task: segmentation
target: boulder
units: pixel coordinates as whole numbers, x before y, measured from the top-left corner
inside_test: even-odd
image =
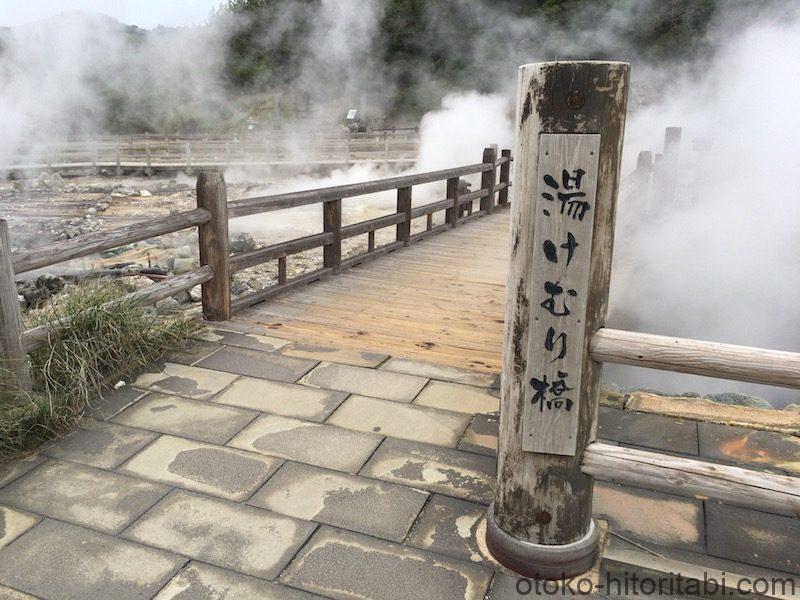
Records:
[[[195,262],[193,258],[184,258],[178,257],[174,259],[172,269],[175,274],[179,274],[187,272],[192,270],[195,266]]]
[[[704,398],[720,404],[724,404],[732,406],[741,406],[753,408],[757,408],[770,409],[774,407],[766,400],[757,396],[740,393],[729,392],[725,393],[708,394]]]
[[[193,302],[202,302],[202,296],[201,285],[197,285],[189,290],[189,296]]]

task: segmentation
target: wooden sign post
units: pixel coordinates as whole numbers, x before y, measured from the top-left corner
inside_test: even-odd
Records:
[[[587,346],[592,334],[605,323],[615,212],[627,96],[629,67],[626,63],[581,61],[531,64],[521,67],[517,119],[517,142],[514,197],[512,205],[511,260],[507,292],[496,496],[488,514],[487,544],[494,557],[505,566],[525,576],[552,579],[574,576],[589,569],[595,560],[599,535],[592,519],[592,480],[580,471],[582,452],[595,436],[601,365],[591,360]]]

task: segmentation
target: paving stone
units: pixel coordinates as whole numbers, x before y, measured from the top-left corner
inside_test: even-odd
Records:
[[[320,422],[324,421],[342,402],[348,395],[343,392],[325,390],[289,383],[276,382],[262,379],[243,377],[234,382],[228,389],[211,399],[215,402],[253,409],[265,412]]]
[[[39,600],[33,596],[19,592],[10,588],[0,585],[0,600]]]
[[[795,574],[800,576],[800,520],[794,518],[745,509],[726,505],[709,500],[706,504],[706,520],[708,553],[719,557]]]
[[[469,414],[499,412],[499,399],[490,394],[484,389],[460,384],[431,381],[414,400],[414,404]]]
[[[274,352],[283,347],[289,344],[288,340],[263,335],[230,331],[211,327],[207,327],[194,334],[195,338],[206,342],[210,342],[266,352]]]
[[[383,438],[379,435],[353,431],[338,427],[307,422],[275,415],[263,415],[230,441],[229,446],[341,471],[354,472],[360,468],[373,452]]]
[[[85,416],[101,421],[109,419],[134,403],[144,396],[146,392],[128,385],[117,388],[104,391],[101,396],[89,402],[84,411]]]
[[[493,458],[451,449],[390,438],[387,438],[361,471],[360,474],[465,499],[488,504],[492,499],[496,468],[496,462]]]
[[[458,449],[492,456],[496,456],[497,443],[499,424],[499,418],[497,414],[476,414],[471,421],[461,440],[458,445]]]
[[[65,523],[46,519],[2,551],[0,563],[0,583],[42,598],[65,600],[149,600],[185,562],[185,558],[129,542],[118,538]]]
[[[494,576],[487,600],[528,600],[536,598],[574,598],[584,600],[627,600],[628,597],[612,596],[603,594],[585,593],[588,585],[583,577],[574,578],[573,583],[575,590],[564,590],[560,581],[534,580],[508,573],[497,572]],[[667,596],[671,600],[679,600],[679,596]],[[664,600],[665,596],[656,596]]]
[[[247,503],[308,521],[315,521],[374,536],[399,542],[403,540],[428,497],[426,492],[362,477],[296,463],[286,463]]]
[[[38,454],[34,454],[2,464],[0,464],[0,488],[17,479],[34,468],[43,463],[46,459]]]
[[[379,369],[400,373],[419,376],[421,377],[487,388],[491,385],[496,377],[495,374],[462,369],[409,359],[401,358],[391,358],[386,362]]]
[[[0,502],[38,514],[112,533],[120,532],[166,494],[170,489],[166,486],[78,464],[58,461],[50,461],[0,491]]]
[[[611,530],[645,545],[653,544],[680,548],[695,552],[704,552],[704,542],[703,505],[700,501],[632,487],[596,482],[594,489],[593,514],[609,521]]]
[[[337,348],[319,345],[295,342],[285,348],[281,352],[282,354],[323,361],[347,364],[355,366],[370,367],[375,367],[379,365],[387,359],[388,355],[341,348]]]
[[[117,471],[236,501],[245,500],[276,471],[281,464],[281,460],[239,450],[197,442],[172,436],[162,436],[153,444],[135,456]]]
[[[760,431],[739,427],[710,423],[699,423],[700,443],[700,455],[704,458],[754,469],[781,472],[787,472],[792,475],[800,475],[800,438],[767,431]]]
[[[393,437],[452,447],[456,445],[469,422],[469,417],[462,414],[409,405],[392,401],[352,395],[328,418],[326,423],[365,432],[373,432]]]
[[[311,534],[315,525],[257,508],[177,490],[172,492],[125,532],[124,537],[157,547],[177,552],[203,562],[259,577],[274,579],[281,571]]]
[[[162,372],[142,374],[133,384],[142,388],[149,388],[154,391],[195,399],[207,400],[230,384],[236,379],[236,375],[208,369],[170,363],[166,363]]]
[[[360,367],[330,363],[322,363],[302,379],[301,383],[318,387],[348,392],[366,396],[408,403],[412,401],[427,382],[425,378]]]
[[[301,591],[201,563],[191,562],[174,577],[153,600],[253,600],[311,600],[321,597]]]
[[[40,517],[19,511],[13,509],[9,507],[0,505],[0,550],[6,546],[40,521]]]
[[[193,365],[214,352],[222,348],[221,344],[214,343],[196,340],[189,340],[187,346],[170,352],[165,355],[165,361],[185,365]]]
[[[664,416],[640,413],[601,406],[599,410],[598,431],[598,437],[641,447],[697,456],[698,452],[697,422],[682,420]]]
[[[151,394],[114,418],[115,422],[131,426],[213,443],[223,444],[253,420],[257,413],[250,411],[191,400],[163,394]]]
[[[491,571],[487,568],[354,533],[322,526],[280,578],[282,582],[336,599],[403,600],[429,598],[439,600],[459,599],[482,600],[490,581]]]
[[[149,431],[101,421],[84,420],[80,427],[43,449],[44,454],[52,457],[81,463],[105,469],[114,469],[157,437],[155,433]]]
[[[471,562],[482,562],[483,560],[477,541],[477,532],[486,514],[486,507],[479,504],[436,494],[426,505],[406,543],[412,546]]]
[[[235,347],[226,347],[199,362],[198,366],[219,371],[278,381],[293,383],[311,370],[318,362],[304,359]]]

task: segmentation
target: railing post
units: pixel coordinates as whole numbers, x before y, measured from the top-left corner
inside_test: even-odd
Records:
[[[333,241],[329,244],[324,245],[323,250],[323,267],[332,269],[335,275],[341,272],[342,245],[341,226],[342,202],[340,198],[335,200],[325,201],[323,205],[323,231],[333,233]]]
[[[678,178],[680,146],[682,133],[682,127],[666,127],[665,132],[663,154],[657,171],[658,177],[658,183],[659,203],[674,201],[676,193]]]
[[[0,218],[0,364],[11,372],[14,378],[14,383],[23,390],[31,390],[31,381],[27,356],[22,341],[23,325],[20,310],[13,266],[8,226],[6,220]]]
[[[214,278],[202,285],[202,297],[203,317],[210,321],[228,320],[231,315],[230,270],[227,204],[227,192],[223,174],[216,171],[204,171],[199,174],[197,185],[197,206],[210,212],[211,220],[198,228],[200,259],[201,266],[208,265],[214,270]]]
[[[450,225],[451,229],[457,226],[459,214],[459,177],[447,179],[446,198],[453,200],[453,207],[446,209],[446,220]]]
[[[186,163],[186,170],[187,174],[192,175],[192,160],[191,143],[187,141],[185,145]]]
[[[500,183],[505,185],[498,194],[498,205],[503,206],[508,204],[509,189],[508,185],[510,182],[510,167],[511,149],[502,149],[501,156],[507,160],[500,166]]]
[[[152,168],[152,164],[151,147],[149,138],[147,137],[147,133],[145,133],[146,138],[145,139],[146,161],[146,165],[145,174],[149,176],[153,174]]]
[[[591,360],[587,346],[593,333],[604,324],[608,297],[616,200],[627,97],[629,64],[613,62],[577,61],[532,64],[521,67],[516,123],[517,133],[515,180],[516,196],[525,200],[512,203],[511,235],[512,245],[507,292],[498,453],[498,476],[494,501],[488,510],[487,545],[499,563],[525,576],[552,579],[575,576],[593,566],[600,536],[592,518],[592,479],[580,471],[583,451],[596,434],[597,405],[602,365]]]
[[[115,172],[117,176],[122,175],[121,160],[121,144],[119,135],[116,136],[115,157]]]
[[[488,190],[487,196],[480,199],[480,210],[484,211],[488,214],[492,213],[494,209],[494,190],[496,182],[496,175],[497,167],[495,165],[497,158],[497,147],[486,147],[483,152],[482,163],[491,163],[494,167],[488,171],[484,171],[481,175],[481,189]]]
[[[405,215],[405,219],[396,225],[396,238],[398,242],[402,241],[406,247],[410,244],[412,196],[412,189],[410,186],[398,188],[397,193],[397,213]]]

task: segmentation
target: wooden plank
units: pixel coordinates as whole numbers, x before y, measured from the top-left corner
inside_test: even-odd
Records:
[[[380,217],[342,227],[342,238],[346,239],[369,232],[403,222],[406,218],[404,214],[391,214],[386,216]]]
[[[273,260],[333,243],[335,237],[331,231],[298,238],[245,252],[230,255],[231,271],[236,272]]]
[[[598,156],[600,140],[597,134],[541,134],[539,138],[538,167],[539,178],[535,197],[533,246],[537,255],[528,281],[532,291],[530,336],[538,342],[529,345],[524,378],[532,385],[526,392],[531,401],[524,403],[522,447],[524,451],[575,456],[577,447],[578,416],[582,399],[577,391],[581,386],[589,276],[596,197]]]
[[[333,274],[340,273],[342,266],[342,228],[341,224],[342,214],[342,203],[341,199],[326,201],[323,206],[323,226],[324,232],[332,234],[332,239],[330,243],[324,245],[323,250],[323,267],[332,269]]]
[[[332,268],[322,268],[291,279],[284,285],[271,286],[236,299],[232,301],[232,311],[234,313],[270,299],[284,293],[317,281],[333,274]]]
[[[712,342],[603,328],[593,334],[589,348],[594,361],[609,362],[663,370],[791,388],[800,389],[800,353],[796,353]]]
[[[447,186],[446,190],[447,199],[452,202],[452,208],[447,208],[445,220],[453,228],[457,227],[460,203],[459,194],[459,177],[447,179]]]
[[[404,243],[407,247],[410,242],[411,221],[412,217],[411,213],[412,209],[412,189],[410,186],[397,189],[397,213],[404,216],[404,220],[396,225],[396,241]]]
[[[11,258],[10,239],[7,221],[0,218],[0,364],[9,371],[16,385],[23,390],[31,390],[31,380],[27,354],[22,340],[23,326],[14,271]]]
[[[486,196],[482,197],[480,204],[480,209],[490,214],[493,212],[495,200],[494,195],[496,180],[496,166],[490,170],[484,171],[481,176],[481,188],[487,191]],[[485,148],[483,154],[483,162],[496,165],[497,153],[497,146]]]
[[[589,444],[584,453],[581,469],[585,473],[592,476],[647,489],[655,489],[674,494],[676,489],[694,494],[696,498],[704,500],[710,498],[751,509],[784,512],[788,510],[800,515],[800,486],[796,478],[696,460],[600,443]]]
[[[17,274],[114,248],[178,231],[195,226],[202,226],[210,221],[211,213],[203,207],[185,212],[162,217],[145,222],[122,226],[98,232],[87,234],[46,246],[19,252],[13,254],[14,269]]]
[[[511,149],[503,149],[501,153],[502,155],[500,162],[500,181],[497,187],[499,191],[498,196],[498,205],[503,206],[508,204],[510,175],[510,165]]]
[[[199,228],[198,233],[200,264],[210,266],[215,277],[202,284],[202,309],[204,319],[213,321],[227,320],[231,317],[230,267],[227,204],[227,188],[222,173],[214,171],[205,171],[200,173],[197,182],[197,200],[198,208],[209,212],[211,219]]]

